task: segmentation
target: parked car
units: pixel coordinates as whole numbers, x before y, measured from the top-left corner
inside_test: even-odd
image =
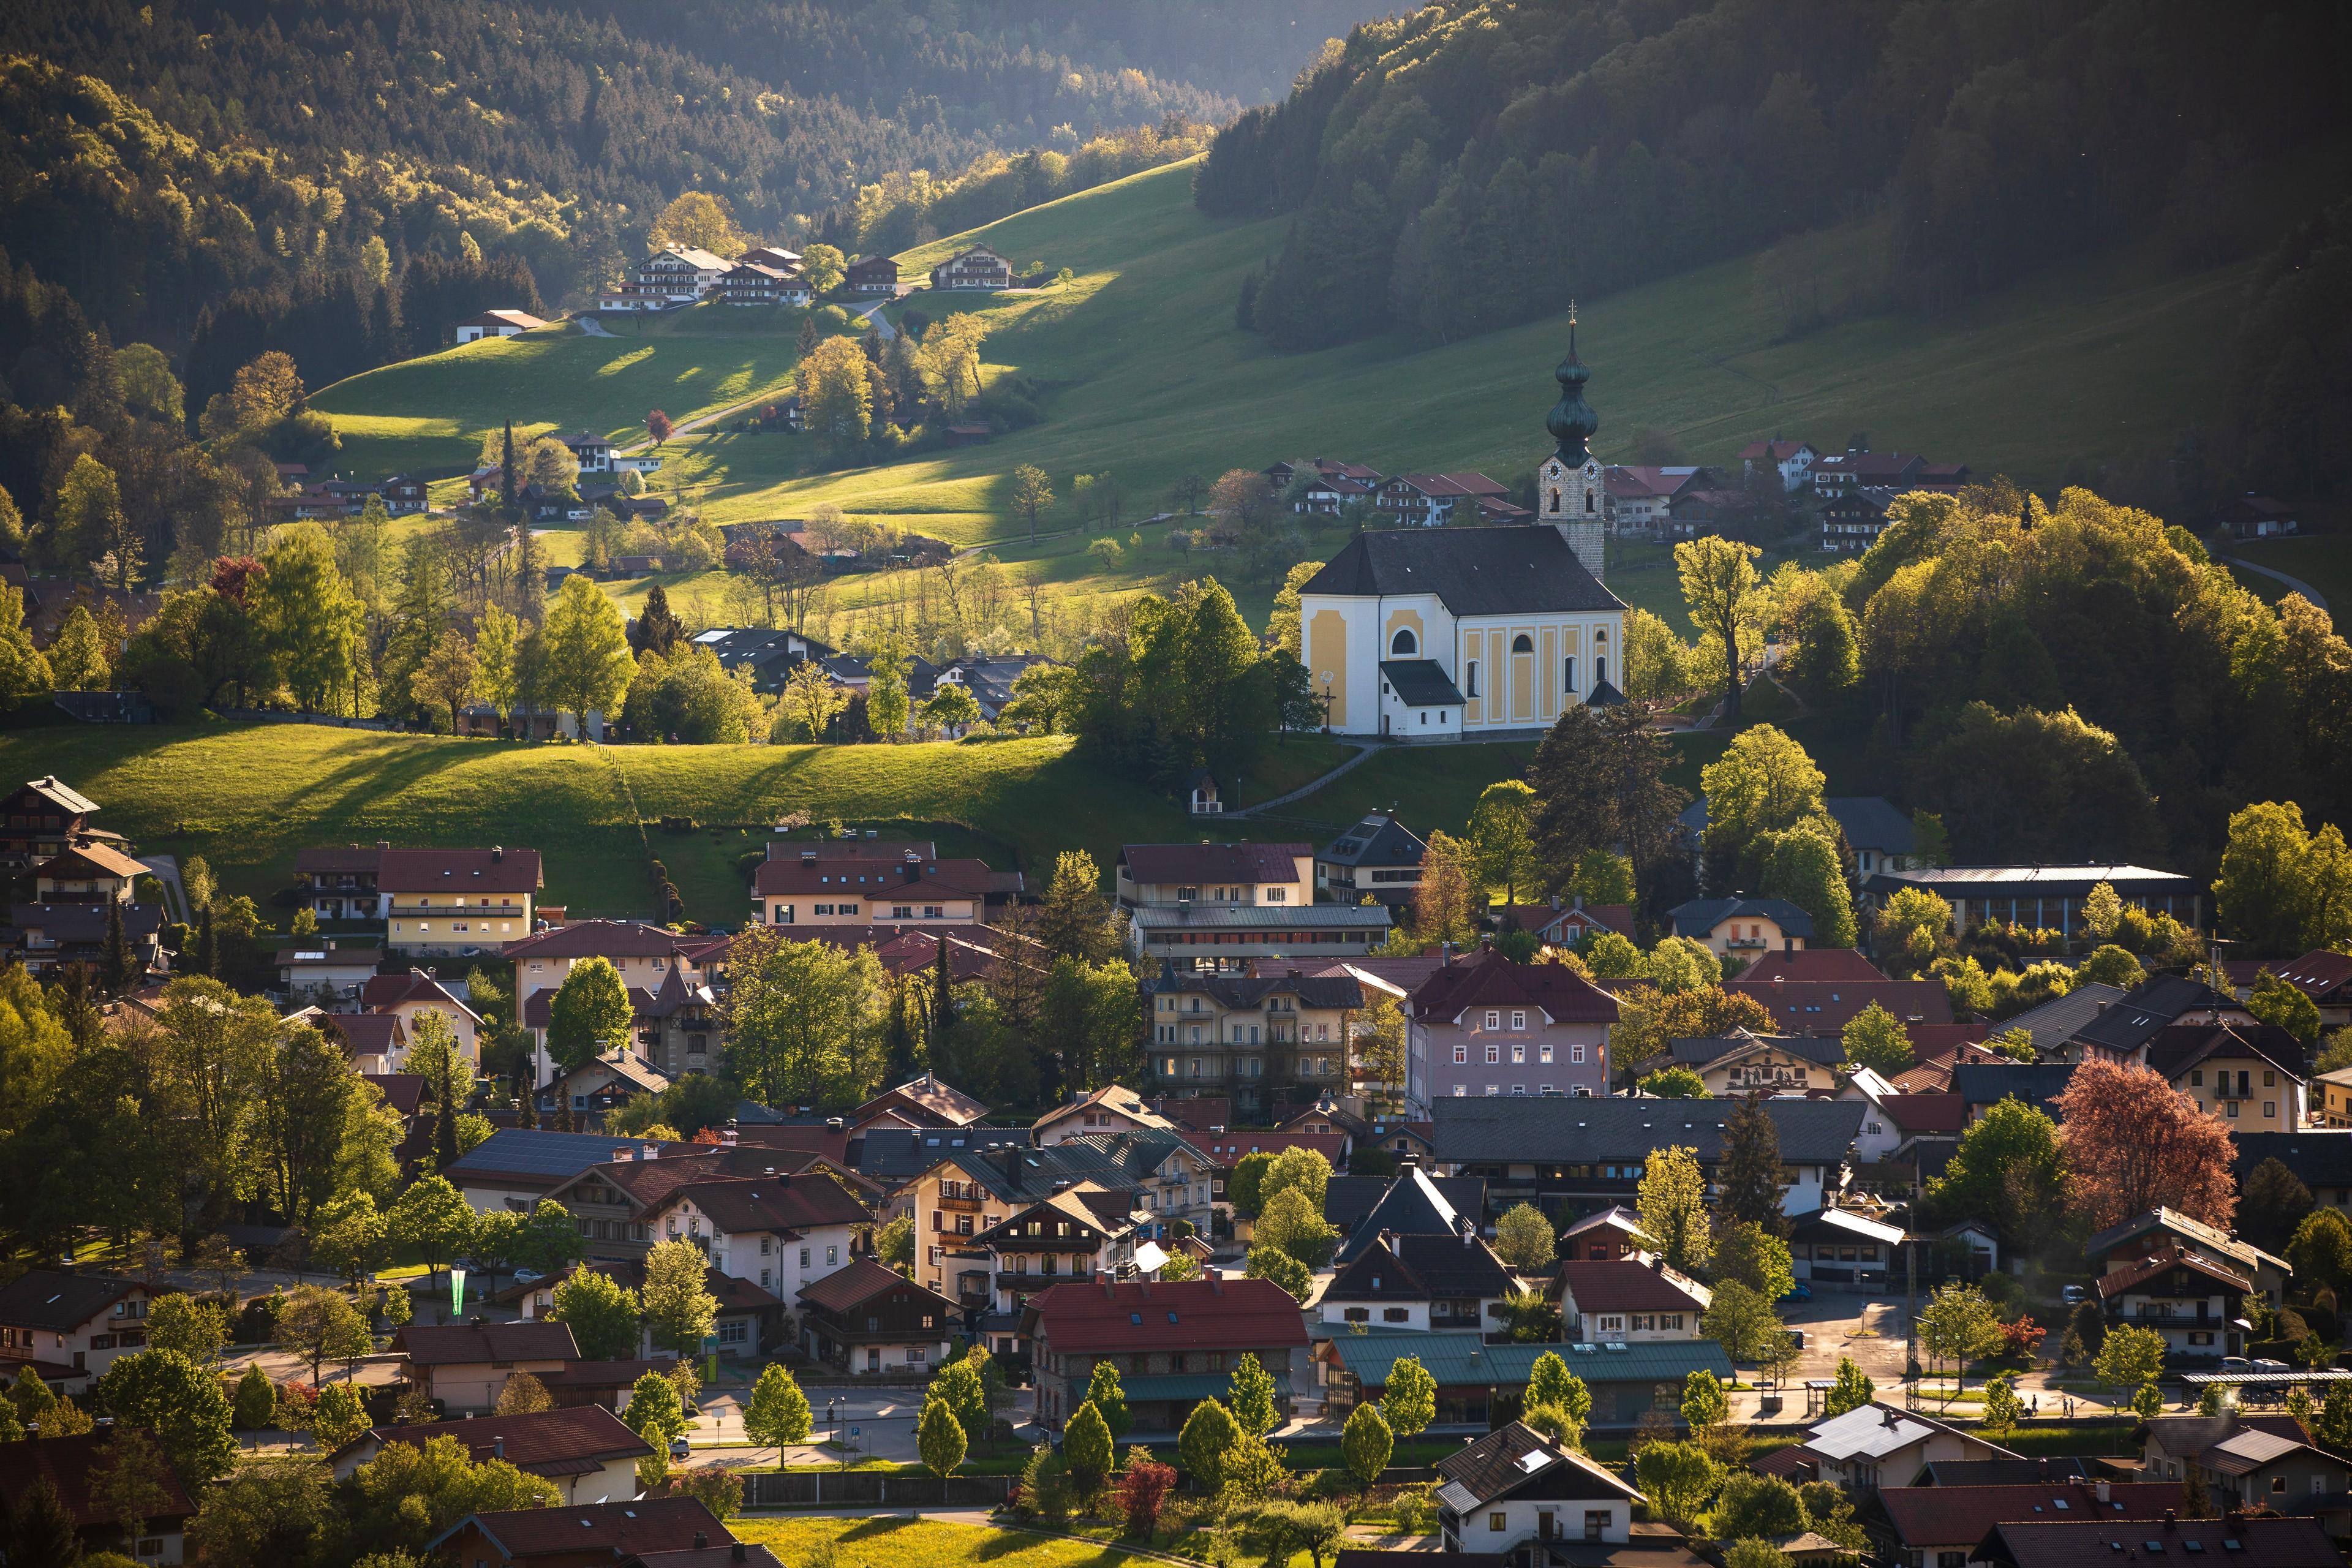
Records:
[[[672,1460],[681,1462],[690,1459],[691,1452],[690,1445],[687,1437],[681,1435],[671,1438],[669,1445],[669,1456]]]
[[[2252,1363],[2252,1371],[2259,1373],[2286,1373],[2291,1370],[2287,1363],[2274,1359],[2265,1358],[2254,1358]]]
[[[1785,1331],[1793,1350],[1801,1352],[1806,1349],[1806,1334],[1802,1329],[1787,1329]]]
[[[2246,1358],[2240,1356],[2223,1357],[2220,1364],[2222,1373],[2250,1374],[2254,1369],[2254,1364]]]
[[[1780,1299],[1784,1301],[1808,1302],[1813,1298],[1808,1283],[1801,1281],[1797,1281]]]
[[[545,1277],[541,1271],[526,1268],[520,1268],[513,1270],[512,1279],[516,1283],[526,1285],[537,1283]]]
[[[2062,1290],[2062,1300],[2068,1305],[2076,1305],[2089,1300],[2090,1292],[2086,1287],[2080,1285],[2068,1285]]]

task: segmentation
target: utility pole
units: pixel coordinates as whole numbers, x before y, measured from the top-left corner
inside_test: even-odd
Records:
[[[1906,1239],[1906,1266],[1905,1381],[1909,1398],[1906,1404],[1916,1404],[1918,1370],[1916,1306],[1916,1239],[1915,1236]]]

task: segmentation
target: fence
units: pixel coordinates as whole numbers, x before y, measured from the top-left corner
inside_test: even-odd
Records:
[[[943,1480],[928,1475],[862,1471],[786,1471],[746,1474],[743,1507],[752,1510],[866,1506],[994,1509],[1006,1501],[1017,1478],[1000,1476],[955,1476]]]

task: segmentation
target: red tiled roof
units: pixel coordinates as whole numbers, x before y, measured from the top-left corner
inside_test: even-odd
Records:
[[[509,958],[557,958],[664,956],[681,954],[708,942],[709,938],[683,935],[641,921],[594,919],[574,921],[505,943],[504,953]]]
[[[1697,1300],[1656,1269],[1636,1260],[1570,1260],[1559,1263],[1555,1276],[1574,1297],[1581,1311],[1680,1311],[1705,1310],[1706,1303]]]
[[[1909,1486],[1879,1489],[1877,1497],[1904,1546],[1914,1549],[1976,1544],[1993,1524],[2021,1521],[2158,1521],[2183,1508],[2184,1485],[2179,1481],[2108,1484],[2105,1502],[2092,1485],[2077,1480],[2054,1479],[2047,1484],[2007,1484],[1982,1486]]]
[[[2264,970],[2315,999],[2352,983],[2352,956],[2320,948],[2292,960],[2233,960],[2226,962],[2223,968],[2233,986],[2252,987]]]
[[[374,1085],[383,1095],[387,1108],[403,1116],[415,1115],[422,1105],[427,1080],[422,1074],[394,1073],[376,1075],[361,1075],[362,1081]]]
[[[1538,932],[1547,931],[1564,921],[1571,925],[1597,925],[1631,938],[1633,931],[1632,907],[1624,904],[1591,904],[1556,908],[1549,903],[1496,905],[1494,913],[1498,924],[1508,922],[1521,930]]]
[[[396,848],[382,851],[378,876],[380,889],[386,893],[533,893],[542,886],[541,854],[535,849],[447,849]]]
[[[405,1355],[413,1364],[425,1366],[510,1361],[578,1360],[580,1352],[567,1323],[542,1321],[526,1322],[404,1326],[395,1335],[392,1349]]]
[[[1888,977],[1854,949],[1816,947],[1795,951],[1775,950],[1760,955],[1733,981],[1725,983],[1727,990],[1749,991],[1769,987],[1773,984],[1843,982],[1876,984],[1887,983]]]
[[[859,1256],[847,1264],[799,1289],[798,1299],[829,1311],[845,1314],[887,1290],[908,1290],[934,1299],[943,1313],[961,1311],[954,1302],[919,1285],[866,1256]]]
[[[1304,843],[1244,842],[1227,844],[1139,844],[1123,846],[1120,860],[1134,883],[1179,885],[1297,883],[1299,879],[1297,861],[1313,859],[1313,847]]]
[[[1305,1347],[1308,1342],[1297,1300],[1273,1281],[1259,1279],[1198,1279],[1174,1282],[1074,1283],[1052,1287],[1033,1299],[1028,1310],[1038,1334],[1051,1341],[1055,1352],[1098,1353],[1151,1350]]]
[[[355,1056],[388,1054],[405,1039],[405,1029],[402,1019],[394,1014],[321,1014],[314,1021],[321,1032],[340,1037]]]
[[[298,850],[296,867],[297,875],[325,874],[370,874],[377,872],[388,846],[353,846],[308,847]]]
[[[434,977],[414,969],[404,974],[374,975],[362,984],[359,998],[362,1007],[372,1012],[387,1010],[406,1002],[423,1003],[443,1007],[479,1022],[478,1016],[458,1000]]]
[[[1497,952],[1485,952],[1459,963],[1440,966],[1411,994],[1413,1013],[1451,1020],[1473,1006],[1511,1005],[1541,1008],[1556,1023],[1594,1022],[1615,1023],[1621,1014],[1616,999],[1591,984],[1564,963],[1515,963]]]
[[[1334,1166],[1339,1165],[1349,1142],[1348,1134],[1228,1130],[1221,1134],[1180,1128],[1180,1135],[1220,1169],[1229,1169],[1248,1154],[1260,1152],[1276,1154],[1294,1148],[1309,1150],[1322,1154]]]
[[[1896,1124],[1907,1133],[1958,1132],[1965,1123],[1966,1107],[1964,1097],[1953,1092],[1927,1092],[1924,1093],[1898,1093],[1886,1100],[1885,1109]]]
[[[795,1178],[779,1172],[778,1175],[698,1181],[677,1189],[656,1207],[655,1214],[680,1202],[691,1202],[716,1227],[730,1234],[776,1231],[798,1232],[821,1226],[868,1224],[873,1216],[848,1191],[826,1175],[817,1174]]]
[[[871,859],[803,861],[796,858],[762,860],[755,872],[754,885],[759,895],[837,895],[885,900],[922,894],[940,894],[964,899],[984,899],[990,886],[990,868],[979,859],[936,859],[919,861],[877,862]]]
[[[520,1469],[543,1476],[586,1474],[611,1458],[635,1458],[653,1452],[649,1445],[604,1405],[587,1405],[518,1415],[501,1415],[427,1424],[390,1426],[373,1428],[360,1442],[373,1437],[379,1445],[404,1444],[420,1447],[436,1436],[457,1438],[478,1464],[499,1455]]]
[[[1879,981],[1868,983],[1832,982],[1789,982],[1742,990],[1764,1005],[1782,1033],[1826,1035],[1841,1033],[1843,1026],[1874,1002],[1906,1023],[1948,1026],[1951,1022],[1948,992],[1940,981]]]
[[[93,1495],[92,1476],[111,1447],[114,1435],[110,1431],[0,1443],[0,1511],[12,1513],[39,1479],[46,1477],[77,1526],[84,1529],[112,1524],[116,1516],[104,1501]],[[195,1512],[195,1507],[167,1463],[163,1479],[164,1505],[154,1510],[150,1524],[182,1521]]]
[[[677,1550],[694,1547],[696,1534],[704,1534],[707,1542],[732,1543],[733,1533],[694,1497],[679,1497],[474,1514],[427,1546],[435,1547],[473,1525],[514,1558],[612,1553],[615,1558],[630,1553]]]

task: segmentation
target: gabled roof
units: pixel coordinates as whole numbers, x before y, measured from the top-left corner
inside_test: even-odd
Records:
[[[1459,1236],[1466,1221],[1475,1221],[1476,1212],[1459,1210],[1421,1165],[1417,1163],[1402,1167],[1370,1210],[1356,1222],[1334,1261],[1344,1265],[1374,1243],[1383,1231],[1401,1236],[1437,1235],[1450,1237]]]
[[[1836,821],[1850,847],[1859,850],[1867,849],[1907,857],[1915,851],[1916,840],[1912,817],[1881,796],[1826,798],[1823,808]]]
[[[1442,965],[1412,992],[1411,1004],[1413,1016],[1450,1022],[1474,1007],[1518,1007],[1540,1009],[1553,1023],[1615,1023],[1621,1015],[1617,1000],[1565,963],[1517,963],[1489,948],[1458,963]]]
[[[2187,976],[2158,975],[2133,989],[2078,1028],[2071,1037],[2074,1041],[2116,1055],[2133,1055],[2149,1045],[2157,1035],[2193,1010],[2239,1011],[2240,1005],[2234,999]]]
[[[511,1559],[558,1555],[572,1560],[608,1553],[616,1559],[628,1554],[692,1548],[698,1534],[708,1542],[732,1543],[734,1534],[694,1497],[679,1496],[613,1502],[470,1514],[426,1544],[430,1553],[471,1526],[478,1528]]]
[[[339,1452],[338,1458],[364,1443],[379,1448],[397,1443],[421,1447],[429,1440],[445,1436],[456,1438],[478,1464],[497,1456],[531,1474],[551,1477],[591,1474],[607,1460],[641,1458],[654,1450],[604,1405],[588,1405],[557,1409],[414,1425],[375,1426]]]
[[[2184,1510],[2184,1484],[2179,1481],[2108,1484],[2104,1500],[2096,1483],[2067,1475],[2049,1481],[1990,1485],[1937,1485],[1881,1488],[1875,1502],[1903,1546],[1914,1549],[1975,1544],[1989,1524],[2015,1521],[2158,1521]]]
[[[2225,962],[2223,968],[2232,985],[2251,988],[2266,971],[2315,1000],[2332,995],[2352,983],[2352,956],[2319,948],[2292,960],[2236,960]]]
[[[1734,1034],[1723,1037],[1680,1037],[1670,1041],[1669,1050],[1675,1061],[1698,1069],[1717,1066],[1750,1054],[1769,1051],[1790,1055],[1826,1067],[1835,1067],[1844,1060],[1843,1042],[1834,1037],[1806,1035],[1759,1036],[1739,1028]]]
[[[1434,659],[1391,659],[1380,661],[1380,672],[1400,701],[1411,709],[1435,706],[1460,707],[1465,700],[1442,666]]]
[[[977,1122],[987,1114],[990,1107],[928,1072],[882,1092],[857,1108],[850,1119],[854,1123],[872,1113],[901,1102],[918,1108],[941,1125],[968,1126]]]
[[[1839,1461],[1858,1457],[1883,1458],[1938,1434],[1961,1437],[1972,1449],[1979,1446],[1992,1457],[2016,1458],[2013,1454],[1961,1429],[1928,1416],[1874,1401],[1811,1426],[1804,1447],[1820,1456]]]
[[[1646,1500],[1640,1491],[1580,1453],[1559,1446],[1516,1419],[1438,1461],[1439,1500],[1458,1514],[1514,1496],[1543,1500]]]
[[[1424,1210],[1429,1216],[1415,1226],[1383,1220],[1371,1222],[1373,1231],[1385,1227],[1406,1233],[1437,1234],[1456,1232],[1457,1226],[1452,1220],[1433,1224],[1433,1216],[1441,1213],[1455,1216],[1483,1213],[1486,1184],[1482,1177],[1431,1176],[1424,1168],[1403,1167],[1397,1177],[1334,1174],[1327,1186],[1324,1210],[1327,1220],[1351,1237],[1369,1222],[1403,1178],[1404,1172],[1417,1170],[1438,1201]],[[1413,1124],[1391,1124],[1382,1130],[1382,1138],[1413,1128]],[[1347,1246],[1342,1245],[1341,1259],[1353,1255]],[[1421,1198],[1409,1200],[1418,1205]]]
[[[1690,1146],[1702,1164],[1720,1159],[1725,1127],[1734,1105],[1727,1101],[1641,1099],[1439,1098],[1431,1107],[1435,1157],[1445,1163],[1640,1161],[1654,1148]],[[1867,1108],[1863,1102],[1769,1098],[1759,1102],[1778,1128],[1782,1160],[1794,1165],[1842,1163],[1851,1148]]]
[[[2174,1025],[2158,1032],[2148,1043],[2147,1066],[2169,1080],[2212,1058],[2252,1058],[2264,1061],[2292,1081],[2303,1082],[2307,1075],[2303,1047],[2289,1032],[2273,1024],[2219,1023]]]
[[[2252,1280],[2195,1252],[2175,1247],[2154,1254],[2133,1265],[2099,1275],[2095,1286],[2103,1298],[2116,1299],[2175,1270],[2184,1269],[2241,1293],[2252,1289]]]
[[[79,867],[112,878],[132,879],[151,874],[150,868],[141,862],[103,843],[88,842],[69,846],[37,868],[38,874],[53,879],[72,876]]]
[[[596,956],[614,957],[670,956],[706,944],[708,938],[681,935],[656,925],[636,921],[593,919],[574,921],[505,943],[503,952],[510,959],[566,959]]]
[[[339,1013],[318,1013],[312,1017],[313,1024],[320,1032],[341,1040],[354,1057],[388,1055],[405,1042],[405,1027],[400,1016],[389,1013],[346,1014]]]
[[[1339,1268],[1318,1300],[1322,1301],[1459,1300],[1502,1298],[1517,1289],[1517,1281],[1488,1245],[1475,1236],[1422,1235],[1384,1237],[1375,1232],[1370,1243]]]
[[[1558,1353],[1578,1377],[1589,1384],[1682,1383],[1691,1371],[1706,1370],[1727,1384],[1735,1374],[1719,1342],[1712,1340],[1642,1341],[1586,1347],[1572,1343],[1483,1343],[1480,1336],[1455,1331],[1374,1331],[1365,1334],[1339,1333],[1330,1341],[1333,1354],[1367,1389],[1384,1387],[1397,1359],[1416,1358],[1441,1387],[1525,1387],[1536,1360],[1544,1353]]]
[[[112,1526],[118,1517],[102,1494],[114,1433],[110,1427],[90,1433],[0,1442],[0,1518],[14,1513],[40,1479],[46,1479],[79,1530]],[[168,1524],[176,1529],[197,1509],[167,1461],[161,1480],[163,1497],[149,1515],[150,1529]]]
[[[71,1273],[37,1268],[0,1287],[0,1325],[67,1333],[110,1311],[116,1302],[145,1289],[135,1280],[101,1274]]]
[[[391,1347],[418,1365],[469,1364],[477,1363],[579,1359],[579,1351],[568,1323],[541,1319],[533,1321],[432,1325],[408,1324],[397,1331]]]
[[[1197,993],[1213,997],[1226,1011],[1261,1009],[1270,995],[1291,994],[1307,1007],[1354,1009],[1364,1005],[1361,981],[1344,970],[1308,973],[1303,965],[1277,968],[1271,963],[1262,963],[1248,976],[1176,970],[1172,960],[1164,960],[1160,973],[1146,984],[1147,989],[1161,995]]]
[[[643,1139],[516,1128],[499,1128],[487,1140],[464,1154],[443,1173],[457,1184],[482,1184],[496,1176],[524,1175],[556,1181],[573,1177],[593,1165],[606,1163],[625,1151],[634,1156],[644,1143]],[[662,1148],[664,1153],[691,1146],[673,1144]]]
[[[67,815],[85,815],[100,810],[99,805],[61,782],[53,774],[27,781],[20,787],[22,792],[30,793]]]
[[[2141,1423],[2135,1432],[2135,1441],[2153,1445],[2163,1454],[2179,1458],[2199,1456],[2238,1433],[2250,1430],[2268,1433],[2289,1442],[2304,1442],[2309,1436],[2293,1415],[2284,1413],[2252,1414],[2232,1410],[2211,1417],[2196,1415],[2161,1415]]]
[[[989,893],[992,875],[985,862],[977,859],[873,860],[803,859],[796,857],[761,861],[754,874],[754,889],[763,897],[782,894],[845,895],[885,901],[925,895],[982,900]]]
[[[2314,1518],[2236,1517],[2222,1520],[2182,1519],[2126,1529],[2106,1521],[2019,1521],[1996,1523],[1970,1551],[1971,1560],[1990,1563],[1997,1568],[2075,1568],[2089,1563],[2200,1561],[2257,1568],[2338,1568],[2344,1558]],[[2164,1549],[2160,1558],[2150,1547]]]
[[[2294,1132],[2251,1132],[2236,1134],[2232,1169],[2241,1185],[2265,1159],[2276,1158],[2309,1187],[2352,1188],[2352,1130],[2305,1130]]]
[[[1736,919],[1759,919],[1771,921],[1787,935],[1810,941],[1814,934],[1811,916],[1790,900],[1769,898],[1727,898],[1690,900],[1668,911],[1675,934],[1703,940],[1726,921]]]
[[[2067,993],[2001,1021],[2000,1027],[2004,1033],[2022,1029],[2030,1035],[2038,1052],[2048,1052],[2062,1044],[2126,994],[2122,988],[2101,983],[2083,981]]]
[[[1784,984],[1884,984],[1890,979],[1855,949],[1809,947],[1801,950],[1770,950],[1755,958],[1736,979],[1725,983],[1725,989],[1765,994],[1776,981]]]
[[[406,974],[375,975],[362,983],[358,997],[362,1006],[368,1011],[385,1011],[405,1004],[420,1004],[446,1009],[473,1020],[478,1026],[482,1021],[466,1004],[457,1000],[436,978],[413,967]]]
[[[1173,1282],[1069,1283],[1051,1287],[1032,1299],[1024,1318],[1036,1334],[1050,1340],[1055,1353],[1094,1353],[1192,1349],[1246,1350],[1306,1347],[1308,1341],[1297,1300],[1271,1280],[1202,1279]]]
[[[1302,587],[1301,595],[1363,597],[1433,594],[1457,617],[1567,611],[1622,610],[1624,604],[1585,569],[1557,528],[1520,526],[1369,531],[1358,534]]]
[[[1033,1133],[1065,1121],[1074,1115],[1098,1110],[1113,1112],[1140,1127],[1175,1130],[1175,1123],[1150,1109],[1139,1093],[1111,1083],[1045,1111],[1032,1125]]]
[[[358,1075],[363,1082],[373,1085],[380,1092],[387,1108],[404,1117],[416,1115],[423,1103],[428,1080],[422,1074],[405,1073]]]
[[[1671,1274],[1662,1268],[1628,1258],[1612,1260],[1570,1259],[1559,1263],[1553,1278],[1584,1311],[1704,1311],[1711,1305],[1712,1292],[1702,1284]]]
[[[1350,1142],[1350,1134],[1339,1131],[1325,1133],[1229,1129],[1223,1132],[1206,1132],[1182,1127],[1178,1130],[1190,1144],[1219,1169],[1229,1169],[1251,1153],[1278,1154],[1291,1149],[1306,1149],[1321,1154],[1335,1166],[1340,1164]]]
[[[899,1274],[868,1256],[858,1255],[843,1267],[800,1289],[798,1299],[831,1312],[846,1313],[887,1291],[904,1291],[932,1300],[943,1314],[961,1311],[955,1303]]]
[[[821,1173],[797,1178],[780,1173],[776,1175],[694,1182],[677,1190],[652,1212],[689,1201],[720,1230],[731,1234],[763,1232],[803,1232],[818,1226],[856,1225],[871,1221],[871,1214],[840,1184]]]
[[[469,849],[394,848],[382,851],[378,871],[379,889],[387,894],[425,892],[529,894],[543,886],[541,854],[537,849]]]
[[[1785,982],[1741,990],[1764,1005],[1780,1026],[1791,1032],[1833,1035],[1874,1003],[1906,1023],[1938,1027],[1951,1024],[1949,994],[1940,980],[1897,981],[1881,980],[1871,982]]]
[[[2077,1067],[2070,1062],[2002,1063],[1960,1063],[1952,1069],[1952,1088],[1971,1109],[1990,1106],[2011,1097],[2050,1113],[2053,1103],[2064,1091]]]
[[[1294,842],[1244,842],[1226,844],[1133,844],[1123,846],[1118,858],[1131,880],[1139,884],[1295,884],[1299,881],[1298,859],[1313,859],[1313,846]]]

